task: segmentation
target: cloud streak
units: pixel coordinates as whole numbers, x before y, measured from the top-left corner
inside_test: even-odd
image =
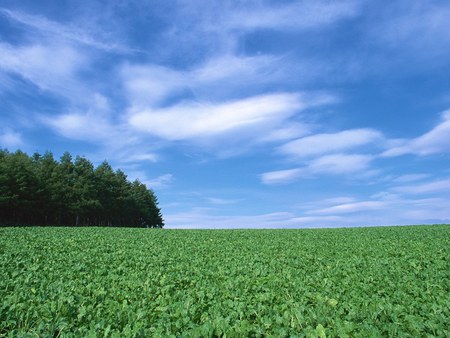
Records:
[[[445,192],[450,193],[450,179],[439,180],[425,183],[410,185],[406,185],[394,187],[392,190],[395,192],[407,194],[432,194],[436,193]]]
[[[373,171],[369,170],[371,161],[375,158],[373,156],[361,154],[351,154],[337,153],[335,154],[325,155],[306,162],[305,166],[298,168],[267,172],[260,175],[262,183],[270,185],[275,184],[286,184],[301,179],[312,179],[322,175],[343,175],[360,174],[363,176],[373,176]]]
[[[319,29],[342,20],[350,18],[359,14],[361,2],[355,1],[347,1],[333,2],[320,0],[315,2],[303,1],[295,2],[283,5],[257,6],[248,10],[235,10],[232,15],[228,18],[227,24],[230,29],[243,29],[252,30],[256,29],[293,30],[298,30]]]
[[[297,158],[302,158],[351,150],[358,147],[365,146],[379,142],[383,140],[383,137],[381,133],[372,129],[354,129],[352,130],[347,130],[335,133],[321,134],[317,134],[288,142],[280,147],[280,151],[285,154]]]
[[[292,213],[286,212],[278,212],[254,215],[224,216],[212,214],[210,210],[206,208],[194,208],[190,211],[174,214],[169,214],[165,216],[166,224],[166,228],[181,229],[189,229],[194,228],[199,229],[230,228],[278,228],[301,227],[320,227],[335,224],[341,220],[339,216],[298,216]]]
[[[362,202],[340,204],[321,209],[308,211],[308,213],[313,214],[346,214],[359,212],[371,210],[379,210],[385,208],[385,202],[377,201],[360,201]]]
[[[442,113],[442,121],[438,125],[428,132],[418,137],[411,140],[404,140],[402,145],[391,148],[382,153],[382,157],[392,157],[410,154],[422,156],[445,153],[450,154],[450,110]]]
[[[75,49],[68,45],[52,45],[36,44],[17,47],[9,44],[0,42],[0,69],[6,72],[18,75],[24,79],[36,85],[39,89],[54,92],[67,98],[74,97],[83,97],[79,94],[84,91],[77,78],[77,74],[86,64],[86,58]]]
[[[270,185],[273,184],[284,184],[292,182],[298,179],[304,172],[305,171],[299,168],[294,168],[296,169],[291,169],[275,171],[268,172],[261,174],[261,179],[262,183]]]
[[[271,129],[275,125],[285,120],[299,111],[303,106],[299,96],[295,94],[281,93],[258,96],[230,102],[218,104],[185,103],[164,109],[148,109],[141,111],[131,112],[129,120],[130,125],[137,129],[164,139],[173,141],[180,140],[192,140],[212,137],[241,131],[245,136],[246,130],[254,128],[260,129]]]
[[[95,33],[85,31],[76,26],[64,25],[41,16],[28,14],[18,11],[11,10],[4,8],[0,8],[0,14],[24,26],[31,28],[47,35],[51,38],[55,38],[56,37],[68,41],[74,42],[91,47],[109,52],[130,52],[131,50],[119,44],[100,41],[94,38]]]
[[[174,179],[174,175],[167,173],[169,174],[164,174],[153,179],[147,179],[142,183],[145,183],[149,188],[154,189],[163,189],[168,187],[172,183]]]

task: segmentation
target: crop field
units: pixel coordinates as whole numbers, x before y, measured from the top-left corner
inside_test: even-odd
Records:
[[[373,337],[379,336],[402,337],[448,337],[450,333],[450,225],[302,230],[173,230],[114,228],[0,228],[0,336],[59,337],[71,336],[144,337],[152,336],[195,337],[203,336],[250,337],[272,336],[279,337]]]

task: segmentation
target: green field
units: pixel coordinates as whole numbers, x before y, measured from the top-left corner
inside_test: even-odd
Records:
[[[385,336],[395,337],[450,336],[450,225],[428,226],[301,230],[171,230],[112,228],[0,228],[0,336],[114,336],[181,336],[185,337],[212,336],[243,337],[250,336],[364,337]]]

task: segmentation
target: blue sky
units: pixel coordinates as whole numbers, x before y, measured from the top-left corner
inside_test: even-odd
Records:
[[[448,1],[429,0],[380,2],[375,0],[311,1],[74,1],[0,0],[0,146],[11,151],[21,149],[29,153],[52,151],[57,158],[65,151],[86,156],[97,165],[106,159],[116,168],[122,168],[131,179],[139,178],[157,193],[167,228],[262,227],[305,227],[450,223],[450,5]]]

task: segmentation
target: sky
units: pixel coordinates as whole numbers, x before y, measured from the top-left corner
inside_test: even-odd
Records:
[[[51,151],[57,159],[65,152],[86,157],[96,165],[106,160],[116,169],[123,169],[130,180],[138,179],[156,192],[167,228],[301,228],[450,223],[450,19],[450,2],[442,0],[397,0],[382,2],[374,0],[234,1],[181,0],[177,1],[91,0],[0,0],[0,147],[29,153]]]

